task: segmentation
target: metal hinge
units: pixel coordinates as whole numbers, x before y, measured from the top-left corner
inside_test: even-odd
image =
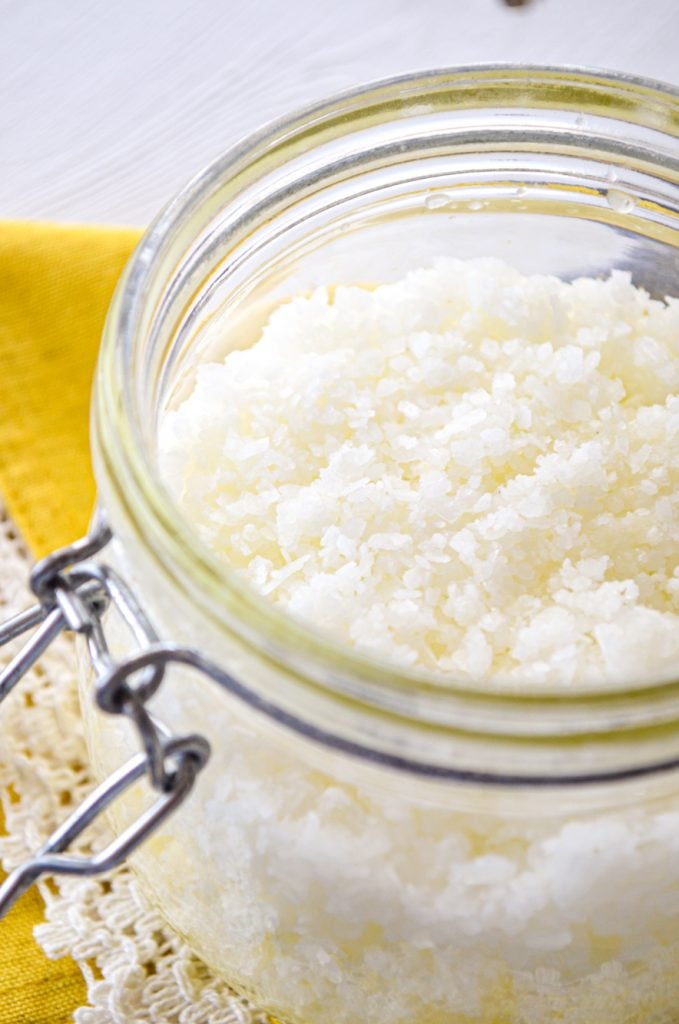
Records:
[[[111,532],[102,516],[98,516],[88,536],[47,556],[35,565],[29,581],[38,603],[0,626],[0,647],[32,630],[32,635],[0,674],[0,702],[8,695],[58,635],[67,630],[84,636],[94,676],[97,704],[107,713],[127,716],[134,724],[143,750],[97,787],[33,857],[12,872],[0,888],[0,918],[42,874],[91,875],[107,872],[120,865],[186,798],[210,754],[208,741],[200,735],[172,736],[166,726],[149,712],[146,705],[162,683],[167,665],[174,660],[205,670],[196,652],[159,641],[158,635],[129,587],[108,565],[91,561],[111,541]],[[113,801],[145,775],[158,798],[124,833],[103,849],[87,857],[66,853],[75,840]],[[129,629],[136,651],[128,657],[116,661],[110,653],[101,619],[109,605],[115,606]]]

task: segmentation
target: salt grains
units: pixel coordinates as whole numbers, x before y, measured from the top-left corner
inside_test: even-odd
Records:
[[[678,478],[679,474],[679,303],[653,301],[624,275],[565,283],[549,277],[525,277],[496,261],[445,261],[382,287],[321,289],[280,306],[250,348],[198,369],[193,393],[160,424],[160,469],[188,521],[204,541],[261,594],[303,622],[371,655],[454,679],[569,688],[587,682],[648,681],[679,664]],[[163,688],[163,717],[177,733],[206,730],[214,751],[196,793],[138,858],[145,883],[206,960],[285,1019],[323,1024],[482,1024],[613,1024],[675,1021],[679,997],[679,814],[674,773],[591,787],[492,787],[410,774],[340,752],[277,726],[192,673],[170,676]],[[222,630],[219,663],[248,685],[291,693],[287,676]],[[197,619],[183,621],[163,580],[160,632],[203,647]],[[587,737],[559,753],[586,765]],[[361,742],[392,728],[361,719]],[[536,743],[533,752],[549,773],[551,753]],[[229,347],[227,315],[215,326]],[[114,768],[124,759],[101,743]],[[122,575],[134,578],[136,566],[121,562]]]
[[[303,621],[374,656],[444,675],[556,684],[660,676],[679,662],[679,587],[676,574],[679,476],[679,301],[653,301],[623,273],[565,283],[547,276],[526,277],[496,260],[442,261],[381,287],[321,289],[279,306],[252,347],[198,368],[194,392],[160,424],[160,465],[163,476],[201,538],[263,594]]]

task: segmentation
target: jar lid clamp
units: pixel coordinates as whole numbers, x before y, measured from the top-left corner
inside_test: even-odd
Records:
[[[100,553],[111,539],[111,531],[102,516],[98,515],[88,536],[45,557],[34,566],[29,583],[39,603],[0,625],[0,647],[33,629],[34,633],[0,674],[0,702],[8,695],[55,639],[65,630],[83,635],[96,682],[97,704],[108,713],[127,716],[135,725],[143,749],[91,793],[36,854],[11,873],[0,888],[0,920],[21,895],[43,874],[94,875],[108,872],[119,865],[166,820],[185,799],[210,755],[208,740],[199,735],[172,736],[166,726],[147,710],[146,704],[162,683],[165,667],[174,653],[158,641],[158,636],[130,589],[109,566],[86,560]],[[66,854],[73,842],[113,801],[146,774],[153,790],[159,794],[155,802],[130,826],[103,850],[88,857]],[[117,608],[144,657],[140,667],[138,652],[118,661],[110,654],[101,618],[110,604]]]

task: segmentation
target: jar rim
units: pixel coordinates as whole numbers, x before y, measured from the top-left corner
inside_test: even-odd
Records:
[[[180,228],[214,183],[230,173],[235,165],[298,131],[306,124],[315,124],[386,92],[392,101],[429,83],[441,86],[487,81],[523,83],[527,87],[526,102],[530,103],[529,88],[535,81],[632,94],[639,109],[648,110],[654,99],[673,105],[671,139],[679,138],[679,88],[650,79],[576,66],[487,63],[408,73],[357,86],[276,120],[241,140],[197,175],[167,205],[146,232],[130,260],[109,311],[96,378],[93,432],[98,439],[101,468],[125,495],[124,504],[138,534],[153,537],[154,554],[198,578],[212,605],[214,622],[220,623],[226,600],[237,603],[250,627],[245,640],[253,644],[253,634],[268,658],[285,644],[331,668],[331,678],[322,685],[332,690],[333,680],[343,673],[364,684],[379,683],[411,701],[436,699],[445,692],[475,704],[548,706],[554,709],[572,702],[580,706],[656,693],[679,700],[679,678],[674,674],[660,680],[644,680],[598,690],[540,687],[539,700],[534,688],[484,681],[482,688],[467,681],[399,667],[313,631],[313,624],[304,624],[268,600],[199,541],[170,498],[158,475],[141,426],[140,402],[132,370],[132,351],[145,315],[149,283],[159,253],[169,236]]]

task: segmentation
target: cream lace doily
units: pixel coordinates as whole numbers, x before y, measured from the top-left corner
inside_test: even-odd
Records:
[[[36,939],[49,957],[73,956],[85,977],[90,1005],[76,1010],[75,1024],[262,1024],[269,1019],[236,995],[200,962],[145,901],[132,874],[124,867],[104,879],[62,878],[40,882],[47,920],[36,929]],[[0,791],[9,835],[0,838],[0,861],[8,871],[34,852],[91,788],[77,694],[74,648],[68,637],[62,637],[54,644],[2,705],[0,716]],[[31,561],[15,529],[0,505],[0,620],[32,604],[26,584]],[[87,830],[87,842],[97,849],[111,838],[102,822]],[[0,664],[5,664],[20,645],[20,640],[0,651]]]

